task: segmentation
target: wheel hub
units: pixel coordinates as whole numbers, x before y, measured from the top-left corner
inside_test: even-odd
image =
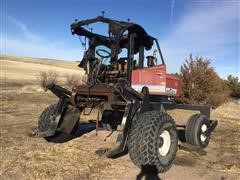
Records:
[[[208,125],[204,124],[201,126],[201,130],[200,139],[202,142],[205,142],[207,138],[206,133],[207,129],[207,126]]]
[[[166,156],[168,153],[170,149],[171,143],[171,138],[170,133],[166,130],[165,130],[160,134],[159,141],[160,141],[159,145],[159,149],[158,149],[161,156]]]
[[[161,136],[158,141],[159,141],[159,147],[160,149],[163,145],[163,138]]]

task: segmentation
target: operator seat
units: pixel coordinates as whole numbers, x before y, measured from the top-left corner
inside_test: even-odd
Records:
[[[123,58],[119,58],[118,62],[119,66],[118,68],[122,73],[126,71],[127,69],[127,59],[129,58],[125,57],[121,57]]]
[[[157,65],[156,61],[156,57],[152,56],[148,56],[146,57],[147,59],[147,65],[148,67],[152,67]]]

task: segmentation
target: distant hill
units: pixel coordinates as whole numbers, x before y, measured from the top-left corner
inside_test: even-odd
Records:
[[[67,60],[50,59],[45,58],[29,57],[22,56],[6,55],[0,55],[0,60],[6,60],[17,61],[33,63],[49,65],[60,67],[69,68],[76,68],[76,67],[79,62],[73,60],[65,61]]]
[[[56,71],[59,76],[60,81],[65,81],[66,77],[69,75],[75,75],[80,77],[81,78],[84,73],[83,69],[82,69],[77,66],[79,62],[73,61],[67,61],[52,59],[30,57],[26,57],[7,55],[1,55],[0,58],[1,72],[0,76],[1,84],[17,83],[21,83],[26,84],[26,83],[37,84],[37,80],[39,76],[41,71]]]

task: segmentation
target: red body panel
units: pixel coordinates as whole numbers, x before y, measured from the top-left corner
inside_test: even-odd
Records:
[[[179,78],[176,76],[172,74],[167,74],[166,83],[166,93],[169,94],[173,94],[175,96],[180,96],[182,92],[181,90],[182,88],[182,84],[180,78]]]
[[[179,78],[173,75],[169,74],[166,73],[166,66],[164,65],[159,65],[157,66],[140,69],[134,70],[132,72],[132,88],[140,92],[142,88],[142,87],[147,86],[149,89],[150,94],[155,95],[164,95],[175,96],[179,96],[181,92],[181,82]]]

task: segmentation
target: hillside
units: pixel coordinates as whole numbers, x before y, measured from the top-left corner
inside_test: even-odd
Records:
[[[64,84],[64,80],[65,81],[67,76],[72,75],[79,76],[80,79],[83,76],[84,72],[83,70],[77,67],[78,63],[77,62],[67,61],[56,60],[46,59],[35,58],[25,57],[11,56],[3,55],[0,60],[1,68],[1,72],[0,76],[1,84],[6,84],[4,85],[11,84],[17,86],[21,85],[19,86],[30,84],[35,84],[33,85],[39,84],[39,78],[40,72],[44,72],[53,71],[57,73],[59,77],[60,84]]]

